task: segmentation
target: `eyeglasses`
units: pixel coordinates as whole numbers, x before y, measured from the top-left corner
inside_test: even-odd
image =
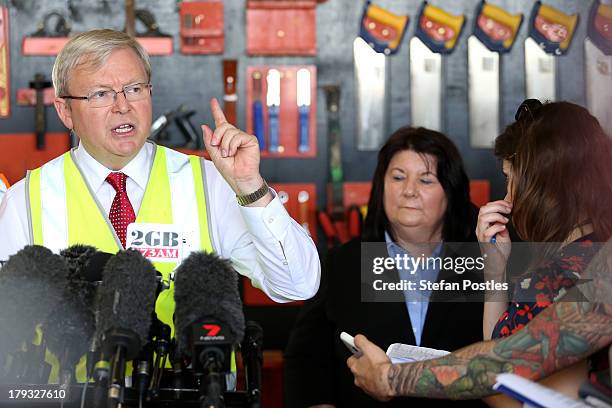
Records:
[[[116,102],[117,96],[119,93],[123,93],[128,102],[134,102],[142,100],[151,95],[152,87],[151,83],[139,83],[125,86],[118,92],[112,89],[101,89],[90,92],[87,96],[78,96],[64,95],[59,98],[81,100],[87,100],[91,107],[97,108],[111,106]]]
[[[537,99],[525,99],[518,108],[515,114],[515,121],[519,121],[523,120],[528,119],[532,120],[534,118],[534,114],[543,104]]]

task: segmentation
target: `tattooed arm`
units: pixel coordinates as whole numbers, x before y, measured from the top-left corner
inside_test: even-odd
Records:
[[[609,245],[604,263],[598,263],[599,267],[590,268],[593,280],[576,290],[568,292],[565,297],[540,313],[522,330],[511,336],[491,341],[476,343],[438,359],[408,364],[392,365],[382,350],[361,336],[355,338],[356,345],[362,350],[364,355],[358,359],[354,357],[349,358],[348,364],[355,376],[355,383],[376,398],[383,400],[396,396],[413,396],[452,399],[472,399],[485,397],[496,392],[492,389],[497,373],[511,372],[536,381],[585,358],[612,343],[612,302],[610,298],[612,283],[612,259]],[[568,296],[582,295],[579,301],[568,301]]]

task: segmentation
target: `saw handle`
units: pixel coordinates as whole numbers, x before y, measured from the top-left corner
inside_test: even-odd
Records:
[[[558,10],[551,6],[543,4],[539,1],[536,1],[533,6],[529,24],[529,36],[533,38],[546,53],[554,55],[562,55],[566,53],[573,37],[579,18],[578,14],[568,15]],[[550,37],[550,31],[545,31],[545,26],[550,30],[552,25],[561,26],[567,30],[565,38],[560,42],[553,41]],[[542,21],[538,29],[538,20]]]
[[[408,16],[402,16],[396,15],[381,7],[373,4],[369,0],[365,3],[361,19],[359,36],[377,52],[381,52],[387,55],[395,54],[399,50],[399,46],[405,34],[409,19]]]

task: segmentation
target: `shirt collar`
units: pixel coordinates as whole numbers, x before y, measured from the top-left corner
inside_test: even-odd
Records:
[[[411,256],[408,251],[399,245],[395,242],[393,240],[390,234],[385,229],[385,241],[387,245],[387,249],[390,256],[393,257],[398,254],[400,255],[407,254]],[[440,255],[442,248],[442,241],[436,247],[432,253],[430,257],[436,257]]]
[[[416,270],[400,268],[396,268],[401,278],[408,280],[425,279],[431,282],[435,282],[437,279],[439,274],[439,270],[436,266],[421,268],[419,265]],[[394,258],[399,255],[401,257],[407,256],[412,257],[410,253],[402,247],[393,241],[388,231],[385,231],[385,238],[387,245],[388,253],[390,257]],[[442,241],[436,247],[430,256],[432,258],[436,258],[440,256],[442,249]],[[423,293],[428,293],[428,291],[424,291]]]
[[[75,160],[83,171],[84,175],[92,189],[96,191],[102,186],[111,170],[100,163],[92,156],[86,150],[80,141],[79,146],[74,152]],[[147,142],[133,159],[123,168],[119,170],[125,174],[135,182],[138,186],[144,190],[148,181],[149,173],[154,145]]]

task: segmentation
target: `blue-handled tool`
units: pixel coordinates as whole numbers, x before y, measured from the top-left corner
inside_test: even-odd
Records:
[[[275,153],[283,150],[279,142],[279,122],[280,100],[280,72],[276,69],[270,69],[267,74],[267,96],[266,100],[268,112],[268,123],[269,151]]]
[[[299,144],[298,149],[301,154],[310,150],[309,135],[309,124],[310,106],[311,100],[310,96],[311,91],[310,80],[310,73],[308,69],[304,68],[297,71],[297,101],[299,116]]]
[[[268,107],[268,111],[269,141],[269,152],[279,152],[281,151],[279,143],[279,106],[273,105]]]
[[[265,140],[264,117],[262,97],[262,88],[261,83],[262,79],[262,75],[260,71],[256,71],[252,73],[253,87],[253,101],[252,105],[253,125],[253,130],[258,142],[260,151],[264,151],[265,147]]]

